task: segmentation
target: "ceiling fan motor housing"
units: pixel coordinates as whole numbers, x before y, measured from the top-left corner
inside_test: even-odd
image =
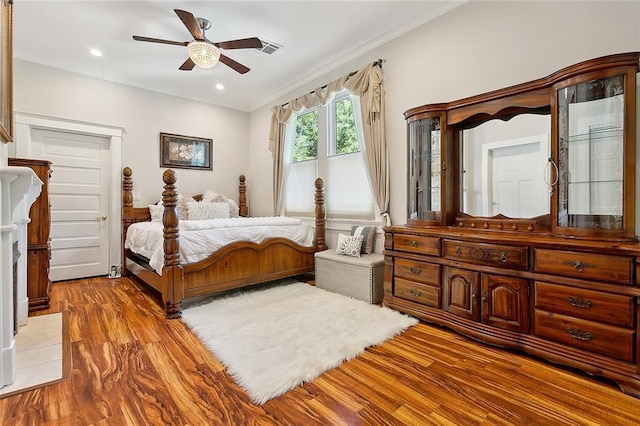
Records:
[[[205,31],[210,29],[211,27],[211,23],[208,19],[202,18],[196,18],[197,22],[203,33],[203,39],[204,37],[204,33]]]

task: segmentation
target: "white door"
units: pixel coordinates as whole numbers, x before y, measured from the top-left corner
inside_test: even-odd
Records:
[[[32,134],[32,152],[34,157],[51,161],[52,175],[49,182],[49,195],[51,207],[51,248],[50,277],[52,281],[66,280],[107,274],[109,269],[109,192],[110,172],[109,138],[48,130],[33,129]]]
[[[484,150],[486,155],[489,187],[486,211],[492,216],[499,214],[514,218],[530,218],[549,213],[549,194],[545,178],[545,169],[548,159],[548,138],[546,134],[536,137],[524,138],[488,144]]]

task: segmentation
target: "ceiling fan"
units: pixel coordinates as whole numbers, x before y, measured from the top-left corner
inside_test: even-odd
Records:
[[[228,50],[235,49],[262,48],[262,42],[256,37],[218,42],[212,42],[205,38],[205,31],[211,27],[210,21],[203,18],[195,18],[193,14],[187,11],[178,9],[174,9],[175,12],[192,35],[195,40],[182,42],[147,37],[134,35],[133,40],[181,46],[186,46],[190,57],[178,68],[183,71],[190,71],[197,65],[202,68],[212,68],[218,61],[223,63],[241,74],[247,73],[250,69],[225,55],[220,52],[220,49]]]

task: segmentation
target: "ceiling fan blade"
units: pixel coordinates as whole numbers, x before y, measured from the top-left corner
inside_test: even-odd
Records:
[[[253,38],[249,38],[234,40],[213,43],[218,47],[225,50],[234,49],[238,49],[255,48],[259,49],[262,48],[262,43],[259,38],[255,37],[251,37]]]
[[[181,46],[186,46],[190,43],[188,42],[181,42],[168,40],[139,36],[134,35],[132,39],[139,41],[151,42],[163,44],[167,44]]]
[[[179,70],[185,71],[189,71],[193,69],[195,65],[195,64],[191,58],[187,58],[187,59],[179,68]]]
[[[219,60],[221,62],[233,69],[237,71],[238,73],[243,74],[244,74],[251,70],[247,67],[226,56],[222,54],[221,53]]]
[[[197,21],[193,14],[187,11],[182,10],[178,9],[174,9],[174,11],[178,16],[194,38],[194,39],[199,40],[204,40],[204,37]]]

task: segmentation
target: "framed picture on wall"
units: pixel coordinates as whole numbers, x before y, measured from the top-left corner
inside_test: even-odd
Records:
[[[1,33],[0,52],[0,140],[5,143],[13,141],[13,18],[12,1],[8,0],[0,0],[0,29]]]
[[[193,169],[208,170],[212,170],[212,139],[194,137],[165,133],[160,133],[160,167]]]

